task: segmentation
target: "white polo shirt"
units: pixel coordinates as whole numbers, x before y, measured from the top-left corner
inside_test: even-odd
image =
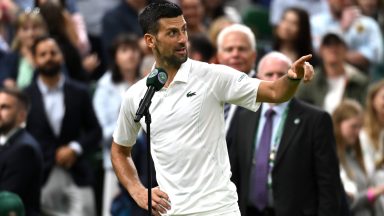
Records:
[[[161,189],[169,195],[171,202],[171,209],[167,215],[216,215],[238,210],[236,187],[230,180],[231,174],[225,136],[225,127],[223,107],[225,102],[232,103],[256,111],[260,104],[255,101],[260,80],[254,78],[250,78],[244,73],[223,65],[214,65],[188,59],[180,68],[168,88],[163,88],[154,94],[150,108],[152,118],[151,129],[151,151],[155,166],[157,180]],[[126,93],[124,97],[115,131],[113,136],[115,143],[126,146],[132,146],[135,142],[140,127],[146,130],[145,117],[137,124],[133,120],[140,101],[147,89],[146,84],[146,79],[142,79],[130,88]]]

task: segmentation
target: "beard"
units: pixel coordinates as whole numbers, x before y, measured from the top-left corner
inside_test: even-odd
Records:
[[[61,68],[61,64],[56,63],[52,62],[50,62],[44,66],[37,67],[37,71],[41,74],[45,76],[52,77],[56,76],[60,72]]]
[[[6,122],[0,123],[0,134],[5,135],[3,134],[7,134],[10,130],[11,132],[12,127],[13,129],[16,123],[14,122],[16,121],[8,121],[10,122]]]
[[[167,55],[161,54],[161,53],[158,48],[159,47],[155,47],[155,52],[156,50],[157,56],[159,56],[162,60],[162,61],[171,66],[175,68],[182,66],[180,65],[187,61],[188,55],[188,51],[186,47],[186,54],[182,56],[178,56],[174,54]]]

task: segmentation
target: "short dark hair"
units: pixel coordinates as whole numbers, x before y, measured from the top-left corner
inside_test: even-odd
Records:
[[[48,40],[52,39],[52,40],[56,41],[56,40],[48,35],[44,35],[40,36],[35,39],[33,44],[31,48],[32,55],[35,56],[36,54],[36,49],[37,47],[40,43],[45,41]]]
[[[326,46],[338,45],[342,45],[346,47],[347,47],[347,45],[345,41],[343,40],[342,36],[341,36],[336,33],[334,33],[330,32],[330,33],[325,34],[322,39],[321,44],[321,45]]]
[[[0,93],[3,93],[12,96],[16,98],[18,102],[24,110],[28,112],[30,107],[30,102],[29,98],[24,92],[17,88],[12,88],[2,87],[4,88],[0,88]]]
[[[148,33],[153,34],[157,34],[159,28],[158,24],[158,20],[162,18],[173,18],[179,16],[183,14],[181,9],[177,4],[166,1],[157,1],[152,3],[145,7],[145,8],[139,16],[139,22],[143,31],[144,34]]]
[[[189,37],[189,40],[190,46],[189,50],[192,54],[192,52],[197,52],[201,54],[202,56],[202,61],[207,62],[216,54],[216,50],[207,36],[203,34],[196,34]]]

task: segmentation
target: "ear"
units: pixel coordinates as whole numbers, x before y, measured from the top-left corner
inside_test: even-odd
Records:
[[[144,36],[144,40],[147,46],[152,49],[153,48],[155,47],[155,36],[154,36],[150,34],[146,33]]]

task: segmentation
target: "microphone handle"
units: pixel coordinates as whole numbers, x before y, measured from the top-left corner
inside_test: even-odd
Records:
[[[138,123],[143,116],[147,110],[148,110],[151,103],[151,100],[155,92],[155,90],[154,86],[149,86],[143,98],[141,99],[139,107],[136,113],[136,114],[134,121]]]

